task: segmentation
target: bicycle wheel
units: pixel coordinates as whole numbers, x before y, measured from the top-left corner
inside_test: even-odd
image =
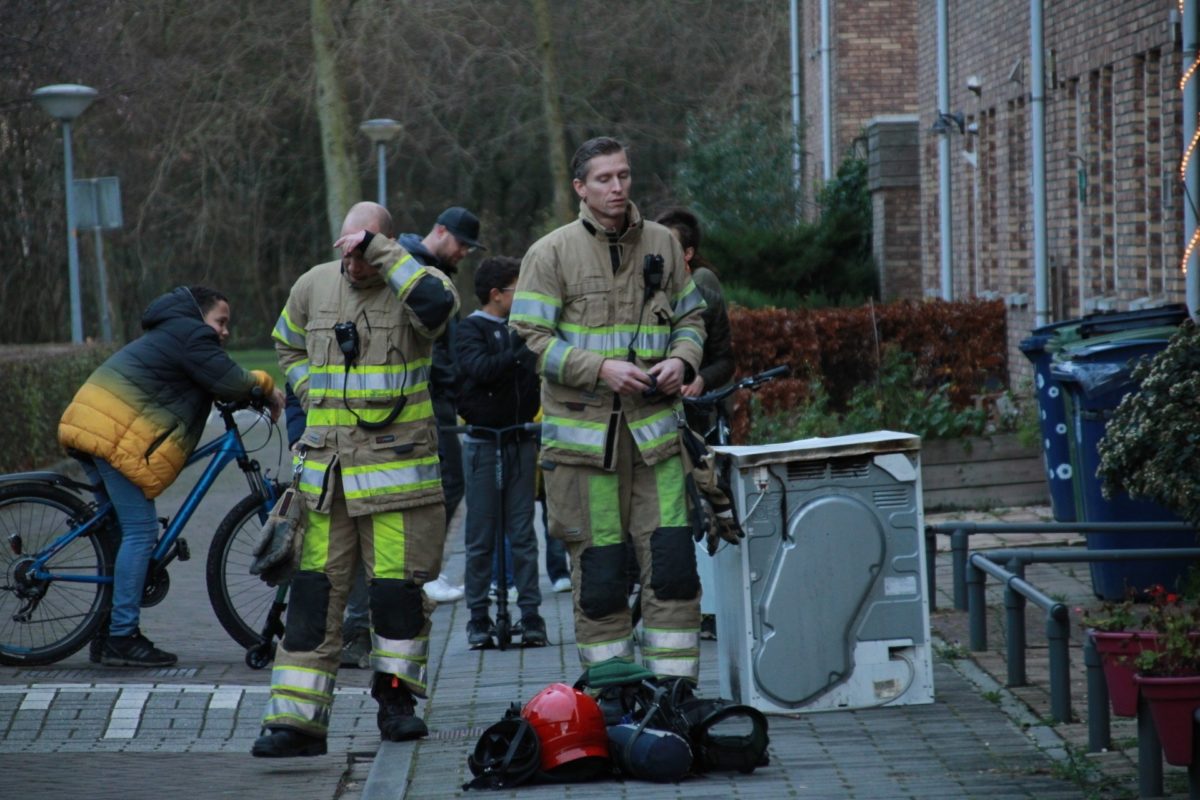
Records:
[[[270,504],[257,494],[251,494],[241,500],[223,519],[215,533],[209,549],[206,572],[209,599],[219,622],[235,641],[247,649],[260,644],[262,631],[277,591],[248,571],[254,559],[253,553],[270,509]],[[277,486],[277,493],[281,494],[288,484]]]
[[[17,484],[0,490],[0,665],[47,665],[75,653],[93,637],[111,603],[112,584],[32,579],[27,573],[35,557],[88,516],[88,505],[73,493],[57,487],[40,484]],[[44,564],[49,572],[61,575],[112,576],[116,547],[112,526],[105,525],[92,534],[73,539]]]

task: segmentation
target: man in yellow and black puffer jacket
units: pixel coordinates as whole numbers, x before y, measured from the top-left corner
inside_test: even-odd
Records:
[[[376,203],[358,203],[349,211],[336,244],[343,257],[308,270],[294,285],[273,333],[281,366],[305,410],[307,427],[298,444],[299,494],[303,502],[305,531],[299,568],[292,580],[284,638],[276,653],[270,696],[263,719],[264,732],[250,751],[259,758],[323,755],[342,646],[341,624],[347,596],[360,559],[366,570],[372,631],[372,693],[379,705],[377,721],[382,737],[396,742],[426,735],[427,727],[415,713],[415,697],[425,697],[431,611],[436,605],[421,589],[440,573],[445,527],[437,428],[429,391],[432,345],[458,307],[458,296],[446,274],[422,264],[391,238],[391,217]]]
[[[121,539],[114,570],[113,602],[108,635],[97,653],[104,664],[159,667],[174,664],[177,657],[155,647],[139,631],[140,603],[149,560],[160,530],[154,499],[173,483],[202,435],[213,400],[257,399],[270,406],[275,419],[283,406],[283,397],[267,373],[241,369],[221,347],[228,335],[230,308],[225,296],[205,287],[180,287],[152,302],[142,318],[143,335],[118,351],[92,373],[63,414],[58,433],[60,444],[80,457],[93,484],[103,485],[121,525]]]
[[[571,555],[577,650],[583,667],[612,658],[633,660],[632,620],[628,603],[627,553],[632,547],[640,572],[645,633],[642,642],[643,664],[656,674],[698,680],[700,588],[688,519],[678,429],[681,384],[690,381],[701,360],[705,331],[701,316],[705,303],[686,270],[681,247],[665,227],[644,219],[629,199],[630,169],[624,145],[604,136],[584,143],[572,159],[573,185],[581,201],[579,219],[548,234],[529,248],[520,271],[509,322],[539,359],[544,415],[541,440],[550,534],[564,541]]]

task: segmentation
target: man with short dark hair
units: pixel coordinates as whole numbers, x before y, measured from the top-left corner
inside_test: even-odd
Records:
[[[465,208],[456,206],[446,209],[439,215],[432,229],[422,238],[412,233],[402,234],[397,241],[421,263],[437,268],[453,278],[457,274],[458,264],[471,252],[487,249],[479,242],[480,222],[477,216]],[[452,318],[434,346],[431,374],[431,392],[435,416],[440,426],[454,426],[457,421],[458,378],[455,360],[455,342],[457,318]],[[464,483],[461,444],[456,436],[442,436],[439,445],[446,513],[446,525],[450,524],[463,495]],[[463,597],[463,587],[455,585],[444,573],[425,587],[426,593],[439,602],[453,602]]]
[[[612,658],[633,661],[634,646],[628,597],[627,552],[631,546],[638,564],[645,629],[642,645],[643,664],[658,675],[698,679],[700,588],[687,512],[677,421],[683,415],[679,392],[699,367],[704,339],[703,300],[688,274],[680,246],[665,226],[644,219],[629,197],[631,174],[626,148],[614,138],[600,137],[582,144],[572,160],[573,186],[580,200],[579,219],[548,234],[532,246],[523,261],[510,320],[538,358],[543,385],[542,461],[552,535],[565,541],[571,556],[578,654],[584,667]]]

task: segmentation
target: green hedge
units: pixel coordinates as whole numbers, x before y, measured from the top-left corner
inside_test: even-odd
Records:
[[[9,434],[7,447],[0,449],[0,474],[47,466],[63,458],[63,452],[57,442],[57,428],[60,417],[77,390],[98,365],[113,352],[113,347],[102,345],[16,345],[0,347],[0,406]]]

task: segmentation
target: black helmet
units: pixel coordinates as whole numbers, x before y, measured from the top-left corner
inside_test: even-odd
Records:
[[[541,761],[541,749],[538,736],[528,721],[519,717],[506,717],[485,730],[468,759],[468,765],[475,779],[463,786],[464,790],[475,788],[503,789],[517,786],[529,782],[538,771]]]

